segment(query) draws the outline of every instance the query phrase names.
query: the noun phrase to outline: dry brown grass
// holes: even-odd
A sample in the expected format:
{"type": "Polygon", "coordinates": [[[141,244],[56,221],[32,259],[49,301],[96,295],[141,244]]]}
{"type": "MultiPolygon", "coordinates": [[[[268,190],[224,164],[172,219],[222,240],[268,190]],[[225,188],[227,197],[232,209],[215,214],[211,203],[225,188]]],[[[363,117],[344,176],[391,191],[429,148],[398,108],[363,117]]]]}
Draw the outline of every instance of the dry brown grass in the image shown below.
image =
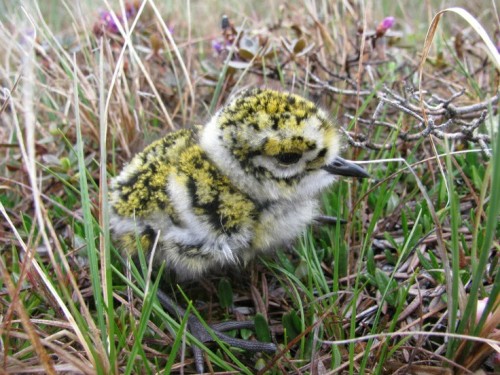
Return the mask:
{"type": "MultiPolygon", "coordinates": [[[[168,2],[100,3],[70,4],[54,0],[45,4],[26,1],[24,10],[9,2],[1,3],[0,66],[0,201],[3,220],[0,224],[0,324],[3,372],[32,372],[105,373],[146,372],[170,366],[179,373],[189,362],[190,354],[169,349],[176,346],[164,326],[166,316],[141,299],[141,282],[134,275],[135,289],[111,268],[106,206],[106,181],[143,146],[171,130],[205,122],[232,94],[248,86],[274,87],[309,96],[335,117],[344,133],[350,158],[376,161],[371,171],[375,179],[362,185],[345,183],[325,197],[325,211],[348,219],[349,224],[317,229],[300,242],[293,254],[279,252],[274,262],[253,267],[246,282],[232,282],[238,306],[253,308],[266,316],[282,351],[273,358],[249,358],[236,353],[248,374],[258,365],[277,373],[469,373],[478,370],[495,371],[493,342],[499,342],[498,221],[488,246],[490,218],[498,166],[491,163],[498,125],[499,73],[486,51],[484,42],[467,22],[455,16],[444,15],[429,49],[420,80],[418,72],[428,27],[439,8],[432,0],[421,4],[310,1],[278,2],[168,2]],[[489,298],[493,315],[478,329],[473,321],[478,298],[489,298]],[[386,16],[395,16],[396,25],[386,32],[379,25],[386,16]],[[229,22],[221,29],[221,15],[227,14],[229,22]],[[298,325],[297,337],[285,331],[298,325]],[[116,15],[128,21],[118,26],[116,15]],[[377,340],[366,341],[371,333],[377,340]]],[[[473,13],[498,47],[500,23],[493,2],[470,1],[459,4],[473,13]]],[[[208,306],[200,309],[208,321],[226,319],[227,311],[219,306],[213,280],[191,293],[210,297],[208,306]]],[[[234,369],[226,351],[209,354],[217,371],[234,369]]]]}

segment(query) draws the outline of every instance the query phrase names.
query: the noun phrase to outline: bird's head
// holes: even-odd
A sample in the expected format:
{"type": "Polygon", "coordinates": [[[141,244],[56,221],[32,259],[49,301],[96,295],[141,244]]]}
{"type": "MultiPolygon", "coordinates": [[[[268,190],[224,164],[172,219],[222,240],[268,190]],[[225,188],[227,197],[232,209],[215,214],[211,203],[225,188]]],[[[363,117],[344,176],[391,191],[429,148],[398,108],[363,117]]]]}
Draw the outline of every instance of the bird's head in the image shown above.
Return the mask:
{"type": "Polygon", "coordinates": [[[266,89],[252,89],[244,92],[236,97],[218,112],[204,130],[201,139],[202,146],[214,162],[241,188],[249,191],[260,200],[271,200],[285,198],[293,198],[302,195],[313,195],[333,181],[336,174],[363,177],[367,176],[363,169],[339,157],[341,140],[337,130],[325,113],[312,102],[294,94],[266,89]]]}

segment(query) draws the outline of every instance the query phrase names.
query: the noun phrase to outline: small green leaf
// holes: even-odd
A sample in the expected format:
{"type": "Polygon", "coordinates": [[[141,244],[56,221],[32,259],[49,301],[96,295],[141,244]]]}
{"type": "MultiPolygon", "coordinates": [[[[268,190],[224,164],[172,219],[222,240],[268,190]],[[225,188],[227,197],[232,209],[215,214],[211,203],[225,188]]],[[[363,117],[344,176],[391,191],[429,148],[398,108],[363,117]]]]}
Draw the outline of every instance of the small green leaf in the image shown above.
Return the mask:
{"type": "Polygon", "coordinates": [[[251,339],[249,338],[255,333],[250,329],[241,329],[240,331],[240,335],[242,339],[247,340],[251,339]]]}
{"type": "Polygon", "coordinates": [[[224,278],[220,280],[218,287],[218,293],[220,306],[224,308],[228,308],[232,306],[233,302],[233,293],[231,283],[226,279],[224,278]]]}
{"type": "Polygon", "coordinates": [[[66,157],[62,157],[60,160],[60,163],[62,170],[66,172],[70,170],[71,168],[71,163],[70,159],[66,157]]]}
{"type": "Polygon", "coordinates": [[[384,272],[377,269],[376,276],[377,283],[379,291],[383,294],[385,293],[385,300],[391,307],[396,307],[400,296],[399,292],[400,290],[398,284],[394,279],[390,279],[388,275],[384,272]]]}
{"type": "Polygon", "coordinates": [[[370,275],[374,276],[376,271],[376,261],[375,263],[373,248],[369,248],[368,252],[367,253],[367,269],[370,275]]]}
{"type": "Polygon", "coordinates": [[[428,271],[433,268],[431,264],[431,263],[419,249],[417,252],[417,254],[420,263],[423,267],[425,269],[428,271]]]}
{"type": "Polygon", "coordinates": [[[277,254],[277,256],[282,267],[284,267],[287,272],[293,274],[295,273],[295,267],[294,265],[286,255],[284,252],[280,251],[277,254]]]}
{"type": "Polygon", "coordinates": [[[287,337],[287,340],[290,341],[292,340],[299,335],[302,330],[301,328],[302,326],[301,321],[296,312],[295,311],[291,311],[290,313],[283,315],[282,323],[287,337]]]}
{"type": "Polygon", "coordinates": [[[259,358],[255,364],[254,368],[258,371],[262,370],[266,366],[266,362],[264,358],[259,358]]]}
{"type": "Polygon", "coordinates": [[[298,265],[295,271],[295,276],[300,279],[305,278],[308,274],[309,270],[309,266],[307,262],[305,260],[301,260],[298,265]]]}
{"type": "Polygon", "coordinates": [[[385,254],[388,263],[392,265],[394,265],[396,264],[398,259],[397,259],[389,249],[385,249],[384,252],[384,256],[385,254]]]}
{"type": "Polygon", "coordinates": [[[389,282],[389,279],[387,275],[382,271],[378,269],[377,269],[375,273],[375,277],[377,284],[378,288],[381,292],[385,291],[388,286],[389,282]]]}
{"type": "Polygon", "coordinates": [[[256,336],[259,341],[266,342],[271,342],[271,337],[269,327],[267,322],[265,318],[262,314],[257,314],[254,319],[255,325],[255,330],[256,336]]]}

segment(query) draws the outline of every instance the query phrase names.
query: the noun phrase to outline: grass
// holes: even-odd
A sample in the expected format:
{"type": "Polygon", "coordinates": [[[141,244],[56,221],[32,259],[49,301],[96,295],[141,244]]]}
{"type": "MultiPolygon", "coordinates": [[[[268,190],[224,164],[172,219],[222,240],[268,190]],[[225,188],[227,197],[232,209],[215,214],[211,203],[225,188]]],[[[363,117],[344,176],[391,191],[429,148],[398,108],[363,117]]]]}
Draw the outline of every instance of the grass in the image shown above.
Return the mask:
{"type": "Polygon", "coordinates": [[[389,374],[498,372],[499,322],[500,148],[497,53],[487,38],[498,44],[499,14],[494,2],[472,1],[452,5],[463,7],[432,18],[449,5],[429,0],[423,13],[420,5],[386,2],[376,5],[302,1],[261,5],[256,2],[163,2],[133,3],[85,1],[75,5],[57,0],[42,2],[30,1],[22,8],[10,2],[0,2],[0,86],[0,192],[0,326],[3,373],[181,373],[194,371],[188,344],[194,340],[185,330],[187,314],[179,322],[164,312],[154,296],[160,286],[208,324],[235,318],[256,319],[257,333],[245,330],[233,334],[277,342],[277,355],[249,355],[219,343],[205,347],[208,372],[389,374]],[[312,98],[333,116],[345,134],[346,158],[364,161],[373,178],[361,181],[343,180],[323,196],[324,213],[347,221],[313,226],[295,244],[253,264],[236,275],[217,275],[197,285],[159,286],[144,256],[137,268],[118,255],[109,232],[107,183],[138,150],[170,130],[203,123],[235,92],[245,87],[262,85],[293,91],[312,98]],[[375,30],[386,16],[395,16],[396,24],[389,32],[375,30]],[[220,16],[227,13],[231,25],[221,31],[220,16]],[[485,34],[468,18],[472,13],[485,34]]]}

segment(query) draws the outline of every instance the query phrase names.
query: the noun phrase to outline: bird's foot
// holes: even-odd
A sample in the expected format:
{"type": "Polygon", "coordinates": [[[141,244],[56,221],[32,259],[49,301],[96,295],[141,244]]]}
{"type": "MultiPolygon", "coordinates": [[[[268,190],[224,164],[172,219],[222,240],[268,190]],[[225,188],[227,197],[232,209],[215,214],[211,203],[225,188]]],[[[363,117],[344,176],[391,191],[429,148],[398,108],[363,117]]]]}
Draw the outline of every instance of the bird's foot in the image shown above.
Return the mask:
{"type": "MultiPolygon", "coordinates": [[[[231,321],[213,324],[209,325],[211,332],[206,329],[205,325],[200,322],[196,316],[190,315],[188,318],[188,328],[190,333],[199,341],[203,343],[215,342],[214,336],[219,340],[232,347],[238,348],[246,351],[255,352],[259,352],[274,353],[277,349],[275,344],[271,343],[234,338],[223,333],[227,331],[239,329],[254,329],[254,321],[231,321]]],[[[166,294],[159,290],[157,294],[161,303],[170,314],[181,316],[185,314],[185,310],[180,307],[166,294]]],[[[193,345],[192,348],[196,369],[198,373],[204,373],[204,356],[200,347],[193,345]]]]}

